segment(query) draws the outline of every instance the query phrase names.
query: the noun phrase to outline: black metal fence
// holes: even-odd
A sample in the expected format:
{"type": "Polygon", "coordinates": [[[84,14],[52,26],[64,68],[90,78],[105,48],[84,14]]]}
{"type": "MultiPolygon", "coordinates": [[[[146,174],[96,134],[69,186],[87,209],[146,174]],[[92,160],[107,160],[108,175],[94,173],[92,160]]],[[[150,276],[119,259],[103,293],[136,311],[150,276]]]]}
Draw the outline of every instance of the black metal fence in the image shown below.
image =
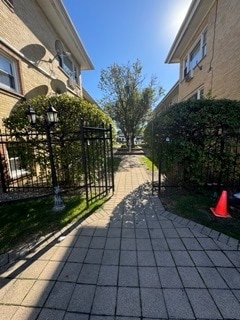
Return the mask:
{"type": "Polygon", "coordinates": [[[48,134],[46,132],[12,133],[8,132],[0,134],[0,192],[5,193],[20,192],[32,194],[48,194],[53,192],[53,187],[59,186],[62,192],[66,192],[73,189],[85,194],[87,203],[99,197],[104,196],[114,189],[113,163],[112,130],[111,126],[106,127],[88,126],[82,124],[79,130],[74,132],[61,132],[55,131],[53,127],[48,134]]]}
{"type": "Polygon", "coordinates": [[[191,150],[187,153],[181,152],[181,148],[175,144],[175,142],[170,140],[158,141],[158,147],[154,157],[158,167],[157,180],[155,176],[155,188],[162,188],[180,186],[192,187],[201,186],[211,188],[217,191],[224,189],[234,192],[240,192],[240,131],[238,127],[236,130],[220,130],[218,128],[209,131],[207,136],[199,143],[194,143],[192,136],[187,141],[188,145],[191,150]]]}

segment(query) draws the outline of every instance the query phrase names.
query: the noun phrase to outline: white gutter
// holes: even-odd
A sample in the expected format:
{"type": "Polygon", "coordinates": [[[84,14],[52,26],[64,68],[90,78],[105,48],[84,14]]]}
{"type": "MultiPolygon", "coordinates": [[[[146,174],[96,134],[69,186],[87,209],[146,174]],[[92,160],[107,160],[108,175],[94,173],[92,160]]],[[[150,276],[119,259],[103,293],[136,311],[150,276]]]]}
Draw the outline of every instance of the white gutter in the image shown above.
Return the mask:
{"type": "Polygon", "coordinates": [[[194,34],[199,26],[203,21],[206,16],[216,0],[192,0],[190,6],[182,24],[178,32],[172,45],[165,61],[165,63],[176,63],[180,62],[181,55],[183,51],[191,40],[194,34]]]}
{"type": "Polygon", "coordinates": [[[60,36],[62,40],[67,47],[67,51],[70,51],[78,63],[81,67],[81,70],[90,70],[94,69],[94,67],[73,24],[61,0],[36,0],[36,1],[45,14],[49,21],[60,36]]]}

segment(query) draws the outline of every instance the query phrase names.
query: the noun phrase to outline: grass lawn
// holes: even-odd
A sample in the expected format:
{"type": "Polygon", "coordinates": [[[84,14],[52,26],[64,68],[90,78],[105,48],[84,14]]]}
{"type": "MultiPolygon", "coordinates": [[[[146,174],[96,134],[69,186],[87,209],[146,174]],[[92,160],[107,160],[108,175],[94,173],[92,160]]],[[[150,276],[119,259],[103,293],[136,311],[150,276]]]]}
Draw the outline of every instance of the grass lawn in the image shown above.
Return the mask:
{"type": "Polygon", "coordinates": [[[74,220],[82,218],[83,216],[96,209],[102,204],[104,200],[98,200],[87,209],[86,208],[86,201],[78,196],[64,196],[63,199],[65,207],[62,211],[55,212],[52,210],[53,206],[53,196],[46,197],[37,199],[20,201],[12,203],[6,204],[0,206],[0,217],[1,221],[0,236],[0,253],[6,252],[11,249],[19,247],[27,242],[27,243],[51,232],[59,230],[74,220]]]}
{"type": "Polygon", "coordinates": [[[236,239],[240,240],[240,212],[239,208],[233,207],[228,205],[228,211],[233,218],[221,218],[217,217],[211,212],[210,207],[216,207],[216,201],[212,198],[212,194],[208,192],[201,192],[188,191],[176,188],[170,188],[169,186],[169,190],[161,191],[160,198],[164,207],[169,211],[206,226],[217,231],[225,234],[236,239]]]}
{"type": "MultiPolygon", "coordinates": [[[[80,219],[99,208],[104,203],[105,199],[97,200],[91,204],[87,210],[86,207],[86,201],[78,195],[79,196],[75,196],[66,195],[62,197],[65,207],[62,211],[56,212],[52,210],[54,204],[53,201],[53,196],[29,200],[23,200],[11,203],[0,205],[0,254],[19,247],[49,233],[60,230],[71,222],[80,219]]],[[[118,168],[122,159],[118,157],[113,158],[114,173],[118,168]]]]}

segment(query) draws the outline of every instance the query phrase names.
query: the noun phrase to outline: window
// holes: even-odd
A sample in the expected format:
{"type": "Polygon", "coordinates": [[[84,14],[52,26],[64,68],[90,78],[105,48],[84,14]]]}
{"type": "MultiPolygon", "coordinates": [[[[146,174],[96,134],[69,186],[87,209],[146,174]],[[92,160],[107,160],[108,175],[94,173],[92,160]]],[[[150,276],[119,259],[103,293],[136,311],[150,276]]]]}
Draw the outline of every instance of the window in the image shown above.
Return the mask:
{"type": "Polygon", "coordinates": [[[17,86],[16,67],[14,62],[5,56],[1,54],[0,55],[0,84],[5,87],[8,88],[15,90],[17,90],[17,86]]]}
{"type": "Polygon", "coordinates": [[[207,50],[207,31],[206,29],[202,35],[201,36],[201,40],[202,52],[202,56],[203,58],[206,54],[207,50]]]}
{"type": "Polygon", "coordinates": [[[201,88],[197,90],[188,100],[192,100],[191,101],[202,99],[204,94],[204,88],[201,88]]]}
{"type": "Polygon", "coordinates": [[[78,83],[77,78],[77,72],[76,68],[71,60],[67,55],[63,54],[61,55],[59,55],[59,62],[60,66],[67,74],[70,78],[78,83]]]}
{"type": "Polygon", "coordinates": [[[200,37],[197,42],[193,48],[188,54],[185,58],[182,65],[183,67],[182,71],[183,69],[182,75],[183,79],[186,77],[190,70],[194,69],[195,67],[204,56],[206,56],[207,48],[207,30],[205,30],[200,36],[200,37]]]}
{"type": "Polygon", "coordinates": [[[197,64],[201,59],[200,40],[191,52],[190,54],[189,65],[189,69],[192,70],[197,64]]]}

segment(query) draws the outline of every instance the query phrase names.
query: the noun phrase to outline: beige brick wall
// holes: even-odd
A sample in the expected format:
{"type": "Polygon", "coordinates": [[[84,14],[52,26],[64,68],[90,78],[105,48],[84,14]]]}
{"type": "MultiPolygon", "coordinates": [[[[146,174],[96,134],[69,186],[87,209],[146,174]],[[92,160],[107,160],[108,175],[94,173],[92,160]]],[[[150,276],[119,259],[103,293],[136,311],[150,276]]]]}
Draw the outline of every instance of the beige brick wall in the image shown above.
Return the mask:
{"type": "MultiPolygon", "coordinates": [[[[0,86],[0,128],[1,126],[1,119],[9,115],[11,109],[21,97],[31,97],[36,94],[40,94],[44,93],[51,94],[55,94],[56,84],[56,79],[62,81],[66,86],[68,77],[58,65],[57,58],[51,64],[48,59],[52,59],[55,54],[55,42],[58,38],[64,44],[64,40],[56,33],[51,24],[38,6],[35,1],[27,0],[22,0],[14,1],[14,9],[12,9],[4,3],[4,1],[0,0],[0,41],[0,52],[4,53],[15,60],[17,64],[20,84],[19,92],[16,94],[3,90],[0,86]],[[34,64],[29,63],[28,59],[36,63],[34,64]]],[[[74,91],[68,90],[68,94],[73,95],[81,95],[81,88],[77,87],[74,91]]],[[[74,61],[74,56],[70,58],[74,61]]]]}
{"type": "Polygon", "coordinates": [[[182,81],[181,80],[179,90],[179,100],[183,100],[187,99],[199,88],[204,86],[204,94],[212,93],[211,96],[218,98],[240,99],[240,0],[218,0],[212,8],[207,17],[195,34],[182,58],[183,59],[205,27],[206,25],[208,30],[207,39],[207,55],[199,63],[202,67],[202,71],[197,67],[194,68],[194,78],[188,82],[182,81]]]}

